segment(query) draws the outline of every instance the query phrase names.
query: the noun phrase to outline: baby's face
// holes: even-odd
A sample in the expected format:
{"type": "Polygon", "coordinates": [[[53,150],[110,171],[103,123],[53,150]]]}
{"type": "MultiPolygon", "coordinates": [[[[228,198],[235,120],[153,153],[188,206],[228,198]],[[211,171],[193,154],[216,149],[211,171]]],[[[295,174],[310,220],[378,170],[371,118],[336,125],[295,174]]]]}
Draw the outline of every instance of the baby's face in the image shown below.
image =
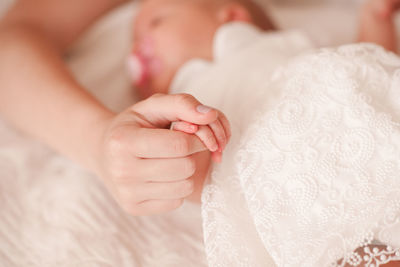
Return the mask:
{"type": "Polygon", "coordinates": [[[216,14],[212,9],[212,7],[208,8],[201,0],[148,0],[143,2],[141,9],[135,22],[134,33],[134,39],[135,43],[134,47],[133,56],[130,62],[134,77],[135,83],[142,97],[147,97],[155,93],[167,93],[170,84],[178,69],[188,60],[195,58],[212,59],[212,50],[213,36],[219,25],[216,14]]]}

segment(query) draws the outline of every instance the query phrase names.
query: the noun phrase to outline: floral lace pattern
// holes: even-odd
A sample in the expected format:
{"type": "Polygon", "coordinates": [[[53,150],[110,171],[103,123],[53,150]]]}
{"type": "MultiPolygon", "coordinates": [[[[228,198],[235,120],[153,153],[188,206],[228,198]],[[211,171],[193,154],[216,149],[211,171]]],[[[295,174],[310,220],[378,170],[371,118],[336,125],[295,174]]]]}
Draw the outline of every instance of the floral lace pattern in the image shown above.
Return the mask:
{"type": "MultiPolygon", "coordinates": [[[[400,58],[374,45],[348,45],[333,49],[324,49],[297,57],[270,75],[263,75],[264,84],[254,79],[247,84],[261,89],[246,98],[247,110],[244,104],[240,110],[246,115],[236,116],[238,107],[229,107],[229,103],[221,104],[221,109],[227,113],[238,133],[233,139],[222,164],[214,169],[209,182],[204,189],[202,201],[206,250],[210,266],[267,266],[275,264],[279,266],[374,266],[400,259],[400,170],[400,58]]],[[[247,76],[243,75],[239,78],[245,80],[247,76]]],[[[232,83],[241,83],[233,79],[232,83]]]]}

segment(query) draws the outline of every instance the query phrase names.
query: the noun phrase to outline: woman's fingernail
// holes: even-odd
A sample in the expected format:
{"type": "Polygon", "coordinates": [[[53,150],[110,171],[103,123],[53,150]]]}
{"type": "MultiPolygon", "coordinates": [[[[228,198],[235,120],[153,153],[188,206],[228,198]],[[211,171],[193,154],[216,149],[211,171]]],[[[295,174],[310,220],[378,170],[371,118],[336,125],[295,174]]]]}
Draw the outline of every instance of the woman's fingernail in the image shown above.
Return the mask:
{"type": "Polygon", "coordinates": [[[200,106],[196,106],[198,107],[196,108],[199,113],[205,114],[212,110],[212,108],[208,106],[202,105],[198,105],[200,106]]]}

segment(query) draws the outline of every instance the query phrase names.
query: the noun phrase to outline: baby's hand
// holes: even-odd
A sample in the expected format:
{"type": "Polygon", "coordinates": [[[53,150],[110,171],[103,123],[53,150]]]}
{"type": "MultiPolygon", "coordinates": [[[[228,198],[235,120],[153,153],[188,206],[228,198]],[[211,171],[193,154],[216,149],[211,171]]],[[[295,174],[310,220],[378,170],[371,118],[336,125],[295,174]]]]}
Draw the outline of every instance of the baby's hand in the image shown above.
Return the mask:
{"type": "Polygon", "coordinates": [[[367,2],[366,7],[370,12],[373,12],[373,14],[383,19],[391,19],[394,14],[400,9],[400,0],[371,0],[367,2]]]}
{"type": "Polygon", "coordinates": [[[216,121],[208,125],[198,125],[183,121],[179,121],[172,123],[171,128],[173,130],[181,131],[186,133],[193,134],[197,135],[204,144],[212,153],[212,157],[213,161],[219,163],[222,159],[222,153],[230,139],[231,135],[230,125],[225,115],[221,112],[219,112],[219,115],[216,121]]]}

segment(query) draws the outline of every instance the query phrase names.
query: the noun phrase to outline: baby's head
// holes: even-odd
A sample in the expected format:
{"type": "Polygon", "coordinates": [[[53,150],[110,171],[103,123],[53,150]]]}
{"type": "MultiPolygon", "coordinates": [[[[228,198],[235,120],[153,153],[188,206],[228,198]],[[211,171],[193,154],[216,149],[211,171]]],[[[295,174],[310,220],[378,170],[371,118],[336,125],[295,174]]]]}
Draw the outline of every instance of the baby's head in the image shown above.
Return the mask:
{"type": "Polygon", "coordinates": [[[272,24],[262,10],[250,0],[145,0],[135,21],[134,34],[135,45],[130,63],[135,83],[143,97],[156,93],[167,93],[169,85],[179,68],[186,62],[194,58],[212,60],[212,51],[214,34],[222,24],[234,21],[240,21],[254,24],[265,30],[272,29],[272,24]]]}

